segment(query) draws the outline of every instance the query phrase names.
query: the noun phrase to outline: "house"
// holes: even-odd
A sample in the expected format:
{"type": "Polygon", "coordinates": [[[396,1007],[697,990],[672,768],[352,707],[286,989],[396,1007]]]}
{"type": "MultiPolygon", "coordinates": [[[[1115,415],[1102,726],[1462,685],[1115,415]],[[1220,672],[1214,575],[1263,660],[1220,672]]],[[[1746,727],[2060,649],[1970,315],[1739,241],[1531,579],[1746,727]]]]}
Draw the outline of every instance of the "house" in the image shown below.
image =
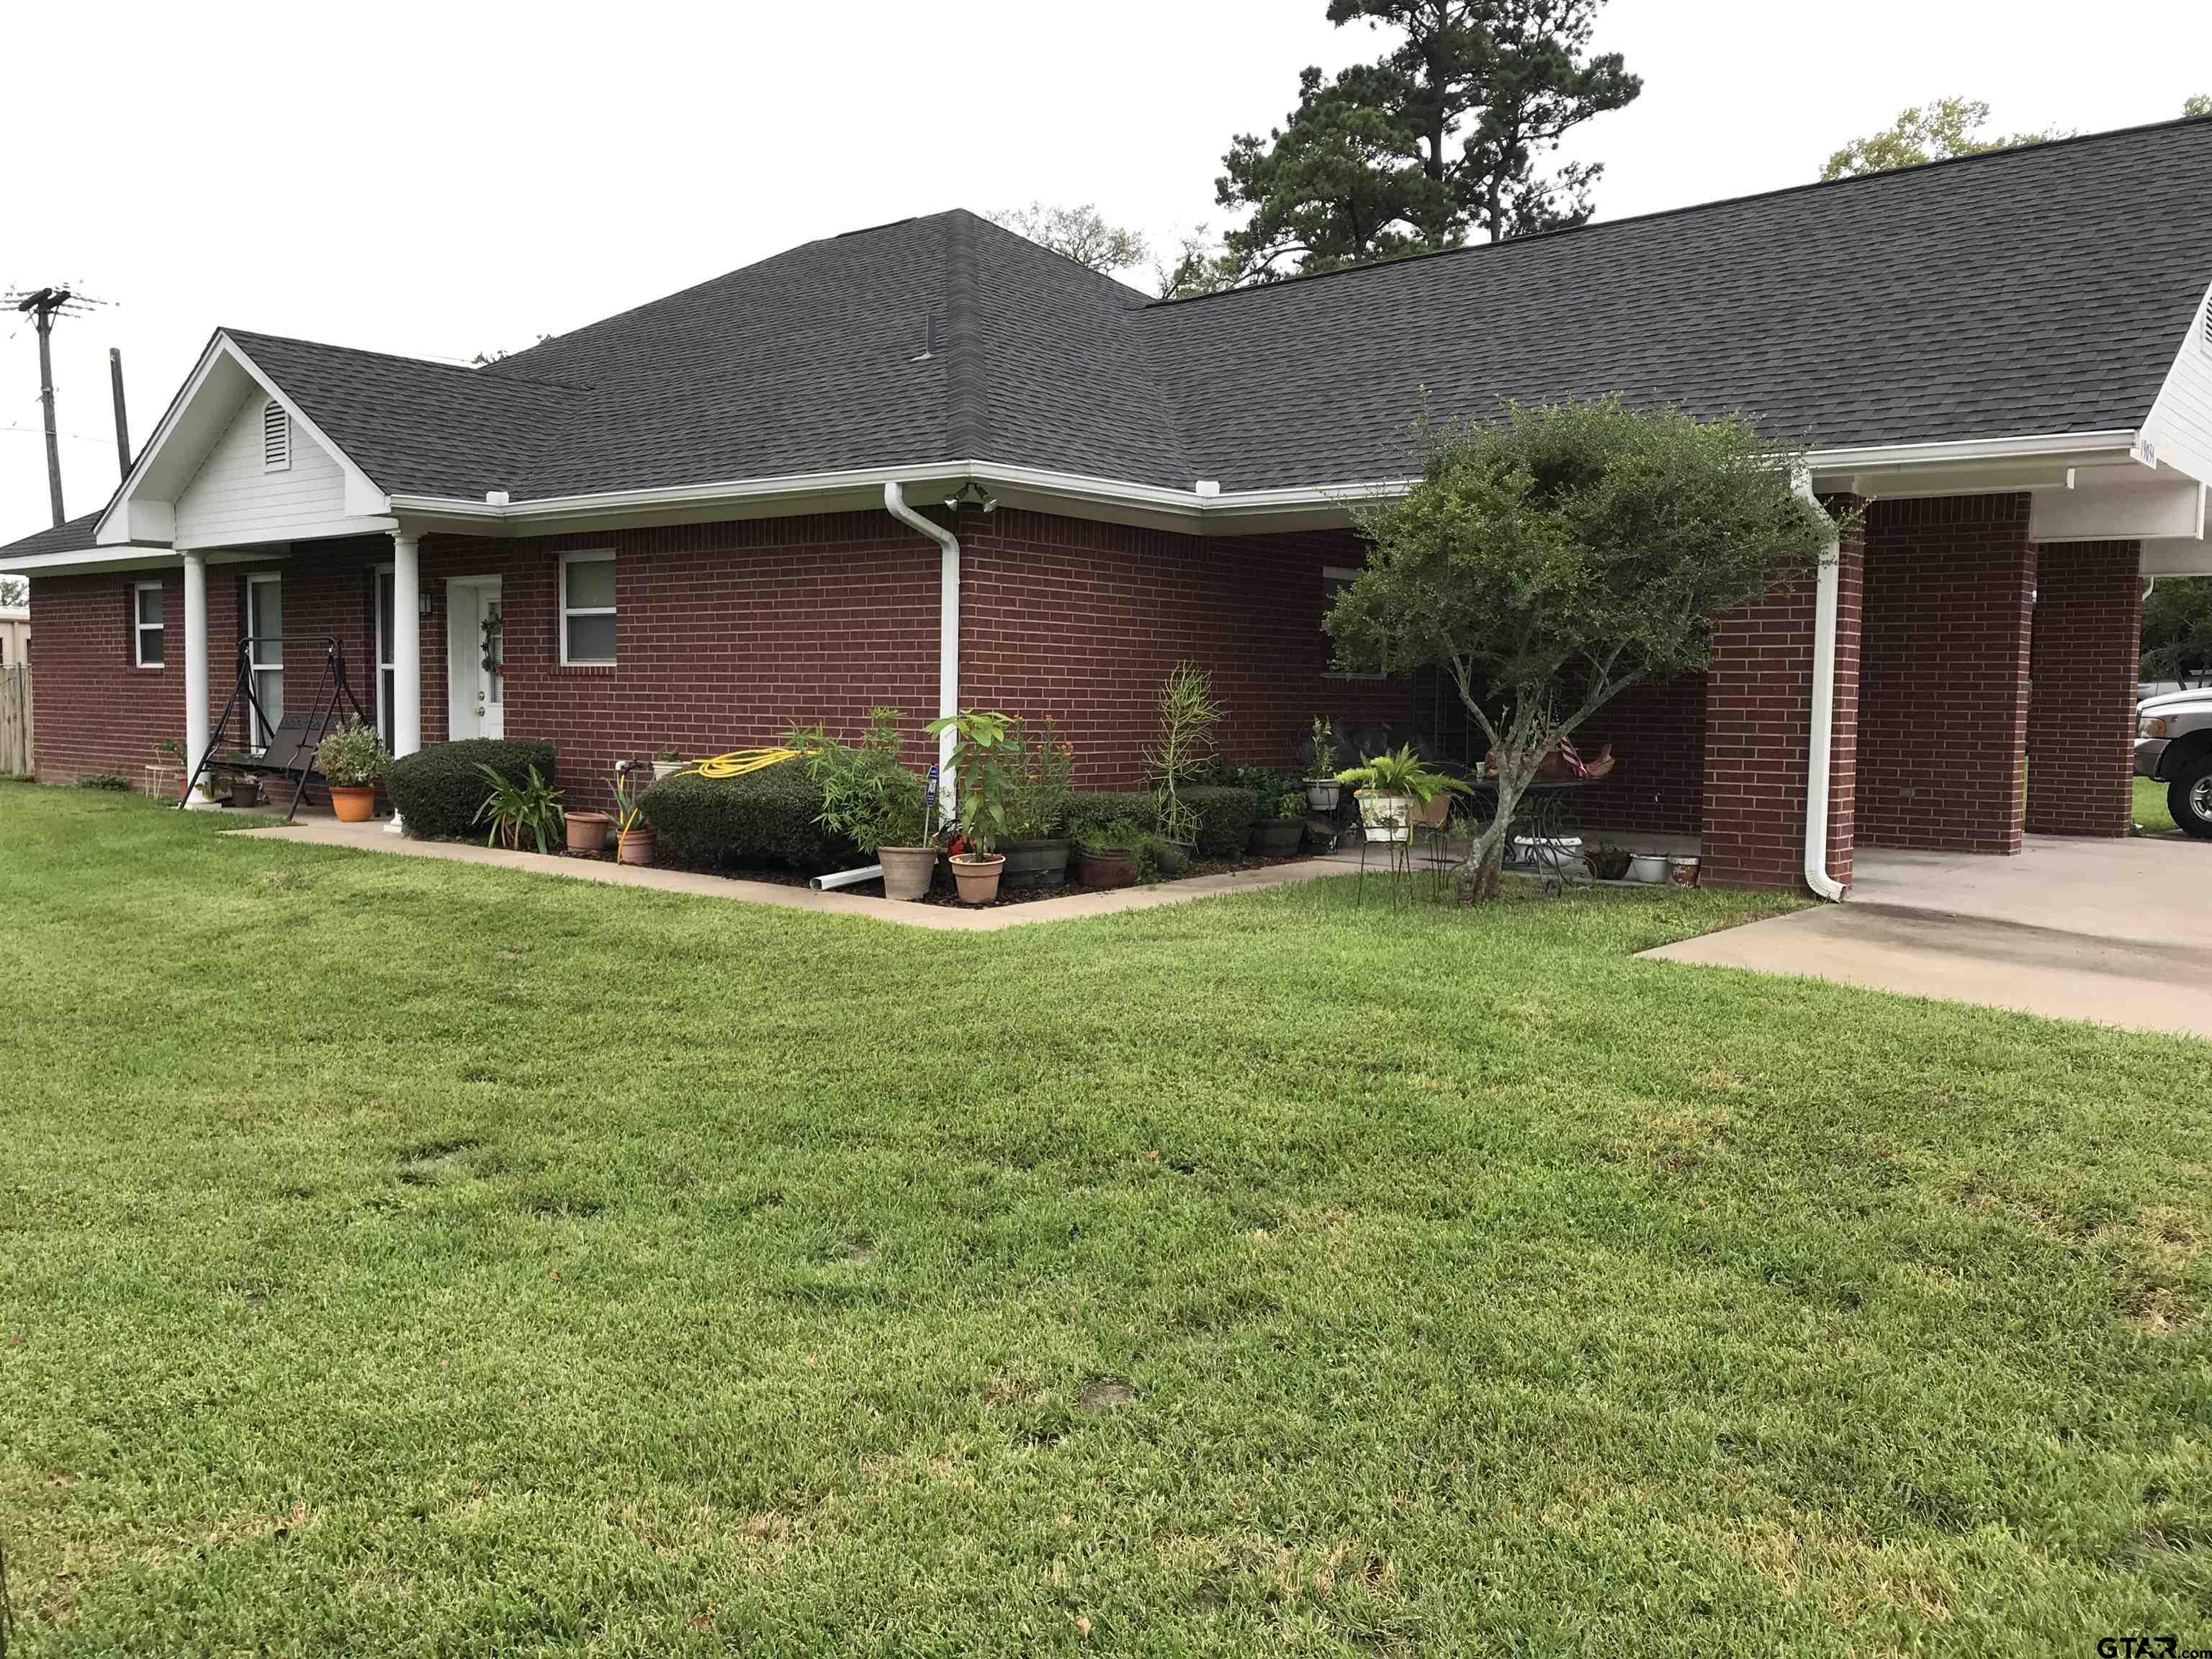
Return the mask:
{"type": "Polygon", "coordinates": [[[33,573],[41,776],[131,769],[165,734],[204,745],[238,651],[270,708],[298,699],[335,639],[396,750],[478,732],[550,738],[572,793],[665,743],[699,754],[772,738],[797,721],[854,729],[871,704],[896,704],[915,723],[959,703],[1056,718],[1094,787],[1135,781],[1158,679],[1182,658],[1213,671],[1231,755],[1285,763],[1312,717],[1464,744],[1455,706],[1429,684],[1334,675],[1320,624],[1332,588],[1361,562],[1349,504],[1415,473],[1412,420],[1610,392],[1709,416],[1741,408],[1811,450],[1811,487],[1833,506],[1866,506],[1827,574],[1723,620],[1707,673],[1627,693],[1586,734],[1616,744],[1620,769],[1583,805],[1585,823],[1700,835],[1710,880],[1839,892],[1857,844],[2017,852],[2024,832],[2126,835],[2141,576],[2212,568],[2204,486],[2212,477],[2212,120],[2118,131],[1167,303],[1156,301],[957,210],[818,240],[474,370],[222,328],[103,511],[0,550],[0,568],[33,573]]]}

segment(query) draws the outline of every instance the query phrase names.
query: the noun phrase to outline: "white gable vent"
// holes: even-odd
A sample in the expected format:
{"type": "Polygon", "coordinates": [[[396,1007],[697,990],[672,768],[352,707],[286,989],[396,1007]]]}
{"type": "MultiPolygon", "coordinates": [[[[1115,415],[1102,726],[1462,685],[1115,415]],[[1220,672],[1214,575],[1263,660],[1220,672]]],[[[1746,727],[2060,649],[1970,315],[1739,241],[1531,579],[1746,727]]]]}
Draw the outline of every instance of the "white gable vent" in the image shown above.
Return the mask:
{"type": "Polygon", "coordinates": [[[264,471],[289,471],[292,461],[291,425],[289,415],[279,402],[271,399],[265,404],[263,414],[264,471]]]}

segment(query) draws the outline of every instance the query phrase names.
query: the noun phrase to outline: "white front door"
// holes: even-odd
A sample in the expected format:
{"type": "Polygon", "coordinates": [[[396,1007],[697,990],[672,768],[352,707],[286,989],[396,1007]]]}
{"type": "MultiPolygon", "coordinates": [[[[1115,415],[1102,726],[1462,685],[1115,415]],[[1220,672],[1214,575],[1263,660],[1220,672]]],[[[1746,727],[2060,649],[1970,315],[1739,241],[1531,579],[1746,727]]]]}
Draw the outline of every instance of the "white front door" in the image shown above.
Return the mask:
{"type": "Polygon", "coordinates": [[[503,704],[501,579],[496,576],[453,578],[447,583],[448,626],[449,735],[453,738],[503,737],[503,704]]]}

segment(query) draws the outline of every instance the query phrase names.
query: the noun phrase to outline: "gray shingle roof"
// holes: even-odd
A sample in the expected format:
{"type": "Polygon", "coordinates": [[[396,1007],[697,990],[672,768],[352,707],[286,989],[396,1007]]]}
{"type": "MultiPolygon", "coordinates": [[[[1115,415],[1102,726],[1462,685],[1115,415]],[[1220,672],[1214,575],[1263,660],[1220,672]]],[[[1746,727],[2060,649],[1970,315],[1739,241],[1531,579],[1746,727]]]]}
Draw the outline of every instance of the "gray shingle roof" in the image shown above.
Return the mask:
{"type": "Polygon", "coordinates": [[[27,557],[54,553],[70,553],[82,551],[93,546],[93,531],[100,513],[94,512],[69,520],[62,525],[40,531],[0,547],[0,569],[5,569],[5,556],[27,557]]]}
{"type": "Polygon", "coordinates": [[[1505,397],[1535,402],[1614,393],[1709,415],[1741,408],[1814,447],[2132,428],[2146,417],[2212,272],[2212,119],[2135,129],[1163,304],[957,210],[815,241],[474,370],[235,331],[234,337],[379,485],[391,493],[534,498],[939,461],[986,460],[1179,488],[1211,477],[1230,490],[1397,477],[1414,469],[1413,417],[1490,414],[1505,397]]]}

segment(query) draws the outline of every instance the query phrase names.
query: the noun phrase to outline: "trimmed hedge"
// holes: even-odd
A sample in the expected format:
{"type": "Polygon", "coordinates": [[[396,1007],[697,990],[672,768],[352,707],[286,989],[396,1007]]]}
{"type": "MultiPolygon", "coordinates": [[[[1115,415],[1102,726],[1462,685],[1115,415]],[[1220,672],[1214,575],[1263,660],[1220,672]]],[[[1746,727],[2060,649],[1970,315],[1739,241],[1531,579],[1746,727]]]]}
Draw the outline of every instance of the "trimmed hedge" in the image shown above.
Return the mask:
{"type": "Polygon", "coordinates": [[[524,782],[532,764],[549,781],[556,775],[555,747],[550,742],[480,738],[471,738],[429,745],[392,763],[387,791],[410,835],[424,839],[481,838],[484,832],[475,817],[492,791],[477,767],[485,764],[512,782],[524,782]]]}
{"type": "Polygon", "coordinates": [[[1117,819],[1127,817],[1149,831],[1156,827],[1153,798],[1150,791],[1121,791],[1094,790],[1071,792],[1065,811],[1063,834],[1079,842],[1088,833],[1117,819]]]}
{"type": "Polygon", "coordinates": [[[1198,857],[1209,860],[1239,859],[1244,854],[1257,811],[1257,799],[1252,788],[1235,786],[1200,786],[1182,789],[1180,797],[1197,817],[1194,838],[1198,857]]]}
{"type": "Polygon", "coordinates": [[[643,813],[669,851],[682,862],[711,866],[783,865],[810,872],[852,867],[863,861],[849,842],[825,831],[816,821],[822,810],[822,796],[802,761],[792,759],[737,778],[707,778],[688,772],[653,783],[643,798],[643,813]]]}
{"type": "MultiPolygon", "coordinates": [[[[1198,856],[1209,860],[1237,859],[1243,856],[1258,804],[1252,789],[1231,786],[1195,786],[1182,790],[1182,799],[1196,816],[1195,845],[1198,856]]],[[[1079,791],[1071,794],[1065,817],[1066,835],[1079,840],[1086,831],[1125,817],[1148,829],[1158,829],[1153,795],[1149,790],[1079,791]]]]}

